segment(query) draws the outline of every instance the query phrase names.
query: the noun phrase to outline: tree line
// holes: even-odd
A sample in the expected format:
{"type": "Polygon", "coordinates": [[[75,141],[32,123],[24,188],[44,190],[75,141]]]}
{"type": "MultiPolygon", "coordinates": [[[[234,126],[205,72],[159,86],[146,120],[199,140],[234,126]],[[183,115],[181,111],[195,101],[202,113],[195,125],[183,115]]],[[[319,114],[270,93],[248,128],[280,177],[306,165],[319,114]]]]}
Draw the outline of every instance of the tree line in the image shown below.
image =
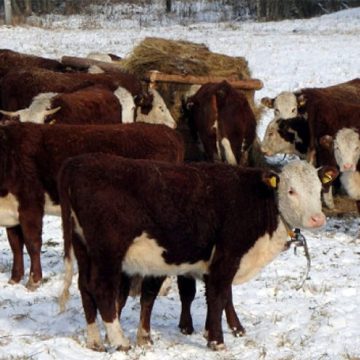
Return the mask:
{"type": "Polygon", "coordinates": [[[105,1],[97,0],[5,0],[0,2],[0,11],[10,11],[13,16],[22,17],[26,17],[34,14],[39,15],[53,13],[65,15],[76,14],[81,14],[91,5],[96,5],[109,6],[117,4],[126,3],[142,6],[149,6],[155,3],[159,8],[163,7],[164,14],[170,14],[178,12],[180,7],[182,16],[190,16],[200,9],[211,7],[219,12],[224,11],[230,12],[231,20],[250,18],[263,21],[287,19],[300,18],[307,18],[351,7],[360,6],[360,0],[109,0],[105,1]]]}

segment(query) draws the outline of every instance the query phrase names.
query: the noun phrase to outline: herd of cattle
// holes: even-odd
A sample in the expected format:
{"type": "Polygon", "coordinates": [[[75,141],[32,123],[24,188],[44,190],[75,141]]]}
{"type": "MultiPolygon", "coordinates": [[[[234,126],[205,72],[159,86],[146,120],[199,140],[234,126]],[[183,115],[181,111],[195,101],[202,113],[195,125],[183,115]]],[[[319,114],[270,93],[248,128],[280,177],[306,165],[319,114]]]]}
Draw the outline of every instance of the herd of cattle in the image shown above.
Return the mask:
{"type": "Polygon", "coordinates": [[[293,228],[315,229],[323,226],[326,221],[321,202],[322,192],[326,206],[333,207],[331,184],[341,172],[340,181],[350,197],[360,203],[360,137],[360,78],[331,87],[304,89],[294,93],[282,93],[274,99],[264,98],[261,103],[274,109],[275,118],[269,124],[261,148],[264,154],[291,153],[307,159],[290,162],[277,172],[266,168],[250,167],[249,154],[256,141],[256,119],[245,97],[227,83],[205,84],[195,93],[184,98],[183,113],[194,137],[198,139],[206,161],[195,163],[184,162],[185,146],[182,137],[176,130],[176,123],[158,91],[148,88],[134,75],[123,72],[94,74],[70,71],[57,61],[0,49],[0,106],[2,115],[0,129],[0,225],[5,227],[13,255],[10,283],[19,283],[24,276],[23,250],[25,246],[30,257],[30,271],[27,287],[33,290],[40,286],[42,278],[40,255],[43,215],[49,214],[62,216],[65,254],[65,280],[60,302],[63,308],[68,297],[73,273],[73,259],[77,260],[79,275],[78,283],[87,324],[87,347],[102,351],[104,347],[96,322],[97,312],[101,315],[109,344],[117,349],[128,349],[130,344],[122,330],[119,319],[129,293],[132,277],[142,276],[140,322],[137,335],[137,344],[151,344],[150,321],[154,301],[166,276],[177,276],[181,303],[180,330],[187,335],[194,331],[190,310],[195,294],[195,278],[204,279],[206,288],[207,310],[205,333],[210,348],[217,350],[225,348],[221,322],[223,310],[234,336],[245,334],[232,302],[232,285],[247,282],[287,247],[289,234],[293,228]]]}

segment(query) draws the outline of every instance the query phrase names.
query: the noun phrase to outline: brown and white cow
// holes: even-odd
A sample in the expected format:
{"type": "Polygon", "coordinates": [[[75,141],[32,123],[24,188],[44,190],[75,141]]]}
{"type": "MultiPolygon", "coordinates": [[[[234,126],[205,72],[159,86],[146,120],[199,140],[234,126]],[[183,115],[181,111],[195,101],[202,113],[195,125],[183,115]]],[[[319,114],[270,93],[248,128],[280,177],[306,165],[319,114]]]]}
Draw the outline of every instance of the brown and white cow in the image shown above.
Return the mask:
{"type": "Polygon", "coordinates": [[[143,90],[141,82],[136,76],[129,73],[103,74],[73,73],[60,73],[43,69],[33,68],[31,69],[15,69],[9,72],[3,77],[1,85],[1,102],[3,110],[14,111],[29,107],[34,97],[42,93],[52,92],[57,93],[68,93],[90,86],[96,85],[105,87],[114,92],[120,87],[124,88],[130,93],[134,100],[136,106],[144,107],[143,111],[148,113],[151,109],[152,97],[150,94],[143,90]]]}
{"type": "Polygon", "coordinates": [[[100,124],[104,123],[111,124],[118,124],[122,122],[122,108],[118,98],[112,91],[100,86],[92,86],[69,93],[64,93],[60,94],[54,93],[43,93],[36,96],[28,108],[10,112],[1,110],[0,111],[5,116],[2,120],[4,121],[9,119],[21,122],[31,122],[39,124],[45,124],[49,123],[54,124],[100,124]]]}
{"type": "Polygon", "coordinates": [[[29,280],[27,286],[32,289],[39,285],[42,277],[40,258],[42,223],[43,214],[59,214],[58,197],[56,182],[57,174],[61,165],[64,160],[76,155],[92,152],[99,152],[110,153],[129,157],[179,162],[183,159],[184,149],[181,137],[173,130],[165,126],[140,123],[113,125],[67,125],[47,126],[29,123],[14,123],[0,126],[0,225],[7,227],[7,233],[14,257],[10,283],[18,283],[24,275],[23,248],[25,243],[31,260],[29,280]]]}
{"type": "MultiPolygon", "coordinates": [[[[360,79],[356,79],[346,83],[333,87],[322,89],[327,91],[323,94],[314,92],[311,96],[307,95],[304,104],[305,112],[295,117],[285,119],[281,118],[276,118],[269,123],[261,147],[262,151],[269,157],[278,153],[295,154],[306,159],[317,166],[326,165],[337,165],[331,152],[320,146],[320,138],[326,135],[334,135],[337,131],[343,127],[358,126],[360,115],[360,96],[356,96],[360,90],[360,79]]],[[[331,188],[324,198],[326,205],[330,208],[334,207],[331,188]]]]}
{"type": "Polygon", "coordinates": [[[206,157],[208,161],[222,160],[230,164],[247,164],[247,154],[256,137],[256,120],[245,96],[241,93],[237,91],[228,83],[225,81],[220,83],[209,83],[204,85],[192,96],[187,99],[186,106],[188,110],[189,124],[195,138],[199,137],[203,146],[206,157]]]}
{"type": "Polygon", "coordinates": [[[56,116],[60,123],[89,123],[93,120],[100,121],[104,113],[107,117],[109,112],[119,111],[121,105],[121,122],[126,123],[131,123],[135,121],[160,124],[164,124],[172,128],[176,128],[176,123],[166,106],[160,94],[155,90],[151,89],[144,93],[140,83],[132,74],[86,74],[82,73],[70,74],[57,74],[40,70],[27,70],[21,73],[25,78],[31,74],[32,87],[31,94],[35,94],[28,105],[23,105],[28,102],[29,96],[28,92],[24,100],[23,90],[12,87],[19,79],[19,72],[9,74],[5,77],[1,88],[3,96],[3,105],[8,116],[20,116],[20,121],[29,121],[39,123],[44,123],[47,116],[53,114],[54,109],[58,108],[62,109],[56,116]],[[48,81],[44,79],[43,75],[49,75],[48,81]],[[81,114],[71,119],[74,113],[81,114]],[[107,105],[111,108],[106,110],[107,105]],[[105,88],[100,91],[100,87],[105,88]]]}
{"type": "MultiPolygon", "coordinates": [[[[321,183],[314,167],[306,162],[298,161],[285,165],[279,175],[265,170],[245,168],[223,164],[195,163],[191,165],[176,165],[151,161],[133,160],[102,154],[91,154],[70,159],[65,163],[59,175],[59,193],[62,213],[65,247],[65,264],[66,272],[63,295],[67,293],[71,282],[73,249],[77,259],[79,270],[79,284],[87,325],[87,345],[98,350],[103,348],[95,317],[99,309],[111,347],[127,350],[129,343],[122,330],[118,317],[127,295],[127,277],[139,274],[145,276],[190,275],[205,279],[208,308],[206,326],[209,347],[216,350],[224,348],[221,320],[223,310],[228,302],[232,284],[239,284],[249,280],[285,248],[289,229],[295,227],[314,229],[323,226],[326,221],[320,202],[321,183]]],[[[150,314],[146,320],[142,317],[138,332],[137,340],[140,344],[150,341],[150,314]]],[[[157,287],[149,285],[149,292],[143,293],[146,303],[155,298],[157,287]]],[[[320,173],[333,178],[337,172],[335,168],[323,168],[320,173]]]]}
{"type": "Polygon", "coordinates": [[[307,111],[307,104],[317,101],[320,97],[331,98],[337,101],[341,101],[359,103],[360,93],[360,78],[357,78],[350,81],[323,88],[307,88],[301,89],[295,92],[284,91],[274,98],[265,97],[260,100],[262,104],[269,108],[274,109],[274,120],[279,119],[288,119],[296,117],[300,115],[306,115],[307,111]]]}
{"type": "Polygon", "coordinates": [[[16,68],[28,68],[35,67],[42,68],[55,71],[64,71],[65,67],[62,63],[56,60],[41,57],[28,54],[20,53],[12,50],[6,49],[0,49],[0,78],[4,76],[9,70],[16,68]]]}
{"type": "MultiPolygon", "coordinates": [[[[340,180],[344,188],[349,196],[356,201],[358,210],[360,213],[360,165],[359,161],[360,157],[360,142],[359,127],[357,128],[342,128],[334,136],[326,135],[321,139],[322,146],[332,150],[341,173],[340,180]]],[[[360,118],[358,124],[360,127],[360,118]]]]}

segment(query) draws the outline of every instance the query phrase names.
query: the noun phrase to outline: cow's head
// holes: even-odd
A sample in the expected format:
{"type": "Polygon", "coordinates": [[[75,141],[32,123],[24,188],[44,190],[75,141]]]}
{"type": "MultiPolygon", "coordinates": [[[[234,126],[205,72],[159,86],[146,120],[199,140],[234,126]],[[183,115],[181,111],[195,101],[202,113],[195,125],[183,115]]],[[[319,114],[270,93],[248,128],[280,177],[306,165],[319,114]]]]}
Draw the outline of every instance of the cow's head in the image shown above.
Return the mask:
{"type": "Polygon", "coordinates": [[[279,210],[286,223],[292,228],[299,228],[312,229],[322,227],[326,222],[326,217],[322,211],[321,200],[321,195],[322,185],[328,185],[334,181],[338,174],[337,168],[329,167],[323,167],[317,170],[310,164],[304,161],[297,160],[286,164],[278,175],[271,173],[264,175],[265,183],[269,186],[277,189],[279,210]]]}
{"type": "Polygon", "coordinates": [[[325,148],[334,151],[334,155],[341,172],[356,171],[357,165],[359,161],[360,157],[360,140],[359,133],[357,130],[349,128],[343,128],[337,132],[334,138],[330,135],[326,135],[320,138],[320,145],[325,148]]]}
{"type": "Polygon", "coordinates": [[[155,124],[161,124],[166,125],[173,129],[176,128],[177,124],[167,107],[163,99],[157,90],[153,89],[148,89],[153,98],[151,109],[147,114],[143,114],[142,111],[138,111],[141,109],[137,109],[137,113],[136,120],[137,121],[155,124]]]}
{"type": "Polygon", "coordinates": [[[32,102],[28,108],[15,111],[10,111],[0,110],[0,113],[6,117],[2,120],[16,120],[20,122],[30,122],[34,123],[43,124],[52,120],[51,118],[56,112],[60,110],[61,107],[51,108],[51,104],[52,100],[58,93],[42,93],[33,98],[32,102]]]}
{"type": "Polygon", "coordinates": [[[275,119],[270,122],[266,130],[264,138],[261,145],[261,150],[265,155],[270,156],[281,153],[284,154],[295,154],[304,157],[308,151],[310,138],[309,131],[309,127],[307,121],[302,116],[289,119],[275,119]]]}
{"type": "Polygon", "coordinates": [[[306,103],[306,99],[304,95],[300,93],[287,92],[283,92],[274,98],[265,97],[261,99],[261,103],[265,106],[269,108],[274,109],[274,119],[278,119],[280,118],[284,119],[288,119],[296,117],[302,112],[302,110],[306,103]]]}

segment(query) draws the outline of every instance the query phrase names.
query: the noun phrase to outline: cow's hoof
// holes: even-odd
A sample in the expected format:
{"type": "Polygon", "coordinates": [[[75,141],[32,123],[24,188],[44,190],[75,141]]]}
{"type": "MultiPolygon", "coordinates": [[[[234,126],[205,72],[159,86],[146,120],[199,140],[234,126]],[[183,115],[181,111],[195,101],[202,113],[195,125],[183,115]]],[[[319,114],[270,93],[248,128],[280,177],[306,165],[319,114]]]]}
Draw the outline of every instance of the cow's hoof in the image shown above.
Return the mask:
{"type": "Polygon", "coordinates": [[[234,337],[240,337],[244,336],[246,332],[244,328],[242,327],[240,328],[232,328],[231,330],[234,337]]]}
{"type": "Polygon", "coordinates": [[[194,330],[193,326],[181,326],[179,325],[180,330],[182,334],[187,335],[191,335],[194,331],[194,330]]]}
{"type": "Polygon", "coordinates": [[[21,281],[20,280],[16,280],[12,278],[10,280],[9,278],[8,284],[13,285],[17,284],[21,281]]]}
{"type": "Polygon", "coordinates": [[[100,352],[104,352],[105,350],[105,348],[103,344],[99,343],[89,343],[88,342],[87,347],[90,349],[94,351],[100,352]]]}
{"type": "Polygon", "coordinates": [[[30,278],[26,285],[26,288],[31,291],[33,291],[37,290],[40,286],[41,285],[41,281],[38,281],[36,282],[32,280],[34,279],[30,278]]]}
{"type": "Polygon", "coordinates": [[[223,344],[225,343],[219,343],[216,341],[209,341],[208,343],[208,347],[213,350],[216,351],[221,351],[226,349],[225,345],[223,344]]]}
{"type": "Polygon", "coordinates": [[[137,337],[137,346],[148,348],[152,346],[153,345],[153,341],[150,336],[145,336],[141,337],[137,337]]]}

